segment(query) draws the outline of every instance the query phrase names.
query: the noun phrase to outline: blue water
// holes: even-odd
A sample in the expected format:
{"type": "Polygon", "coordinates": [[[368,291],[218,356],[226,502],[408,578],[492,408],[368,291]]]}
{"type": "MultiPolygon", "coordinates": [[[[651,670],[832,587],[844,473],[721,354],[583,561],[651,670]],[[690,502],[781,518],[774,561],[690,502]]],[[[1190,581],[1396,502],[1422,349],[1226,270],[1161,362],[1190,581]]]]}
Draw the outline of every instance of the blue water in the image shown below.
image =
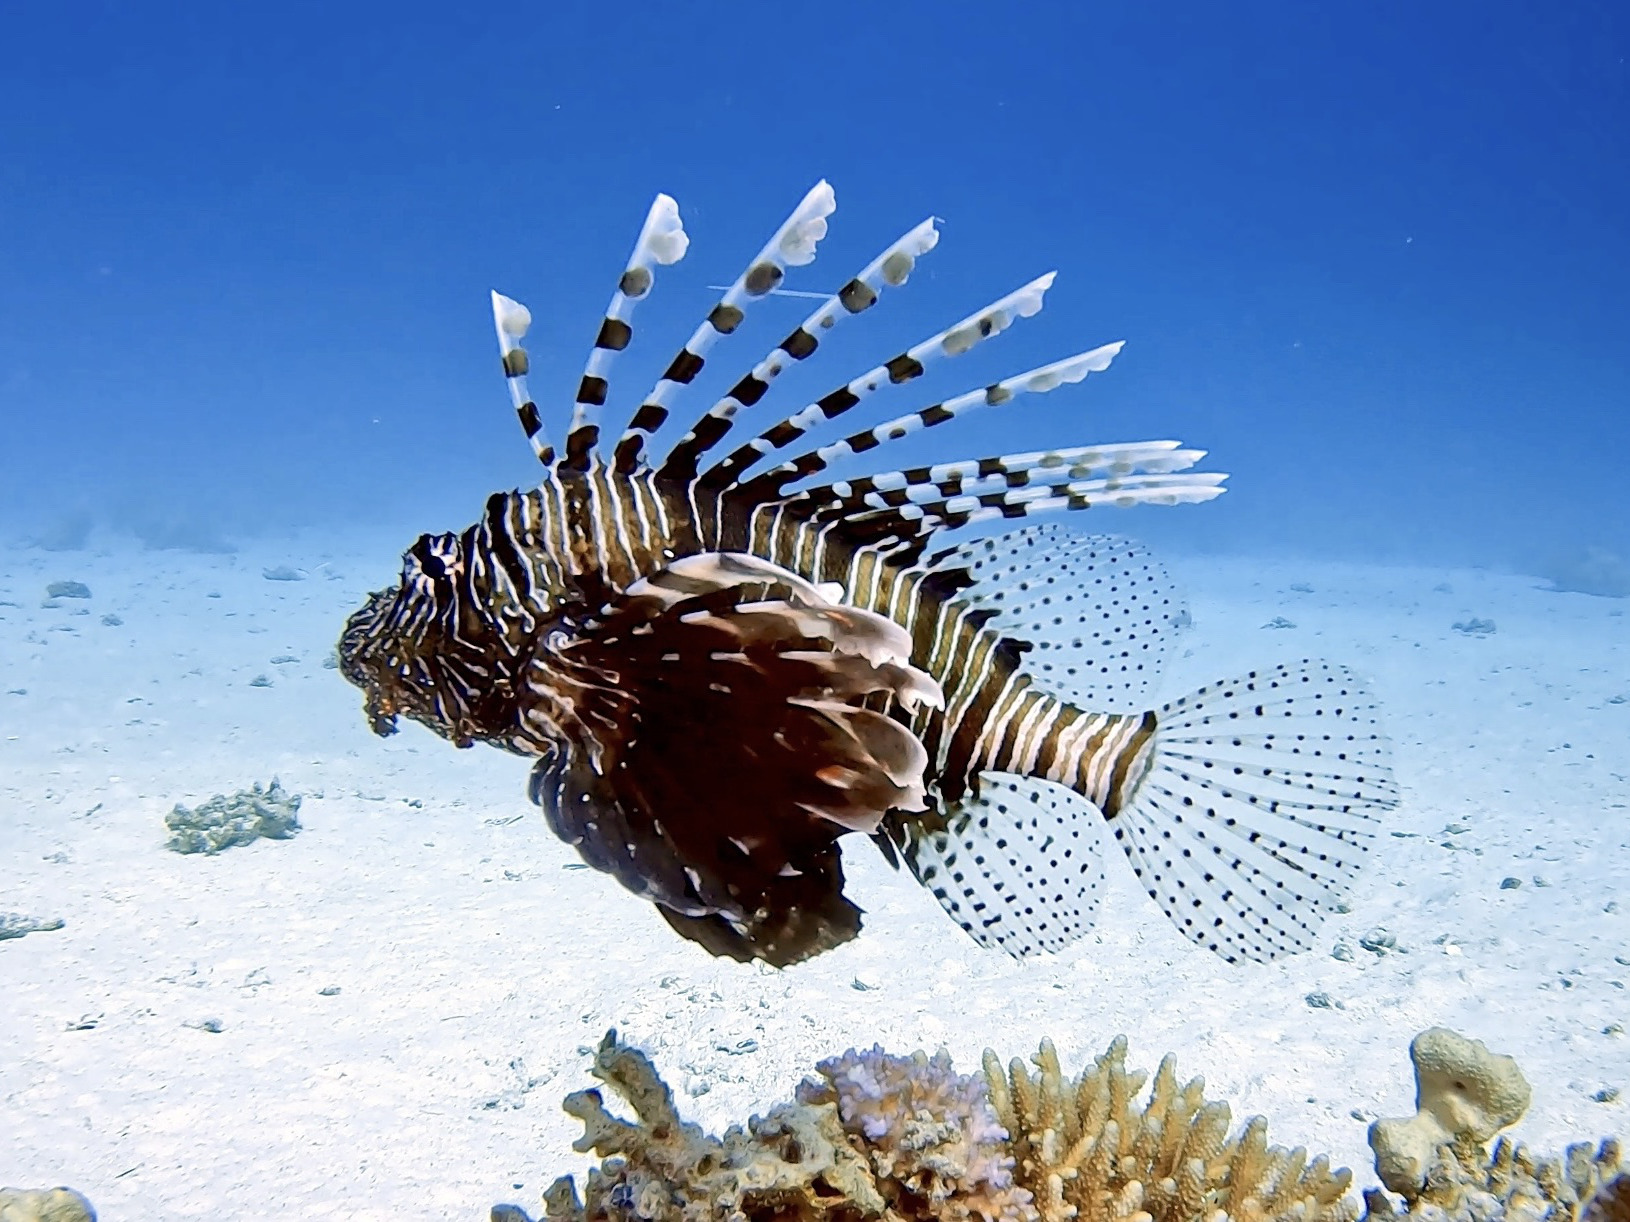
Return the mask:
{"type": "MultiPolygon", "coordinates": [[[[892,413],[1101,342],[1129,340],[1114,369],[1084,385],[939,431],[902,457],[952,458],[1056,444],[1171,437],[1208,449],[1235,489],[1215,505],[1103,523],[1182,550],[1282,551],[1545,571],[1590,545],[1630,555],[1630,486],[1615,469],[1630,440],[1630,43],[1624,11],[1602,4],[1024,6],[1011,12],[955,3],[478,8],[280,5],[275,16],[204,9],[13,7],[0,22],[0,419],[0,531],[42,538],[80,523],[203,542],[360,520],[410,532],[463,525],[488,491],[535,478],[497,373],[485,292],[496,286],[533,307],[534,393],[564,416],[598,318],[648,202],[659,189],[678,197],[694,246],[641,312],[641,339],[620,367],[608,421],[631,408],[714,297],[814,180],[831,179],[840,203],[819,260],[788,285],[828,291],[922,216],[944,217],[944,239],[913,280],[757,412],[817,394],[1048,268],[1061,272],[1043,315],[879,408],[892,413]]],[[[744,339],[718,351],[698,412],[802,315],[806,304],[776,299],[744,339]]]]}

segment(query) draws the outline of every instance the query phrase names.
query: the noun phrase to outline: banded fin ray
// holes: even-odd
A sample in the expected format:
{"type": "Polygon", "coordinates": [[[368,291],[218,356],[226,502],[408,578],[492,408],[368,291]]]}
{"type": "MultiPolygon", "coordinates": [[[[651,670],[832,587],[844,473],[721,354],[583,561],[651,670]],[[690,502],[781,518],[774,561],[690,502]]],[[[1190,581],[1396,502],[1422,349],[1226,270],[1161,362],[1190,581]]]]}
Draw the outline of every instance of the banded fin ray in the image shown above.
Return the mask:
{"type": "Polygon", "coordinates": [[[1041,366],[906,414],[803,453],[736,485],[760,494],[778,494],[789,485],[820,472],[838,460],[869,451],[922,430],[946,423],[980,407],[1004,405],[1022,394],[1045,394],[1061,386],[1079,383],[1092,373],[1107,370],[1125,342],[1118,341],[1041,366]]]}
{"type": "Polygon", "coordinates": [[[797,411],[739,447],[704,473],[700,480],[707,487],[724,487],[743,482],[741,477],[768,455],[793,443],[815,427],[843,415],[887,384],[901,385],[922,375],[935,360],[962,355],[985,340],[1006,331],[1017,319],[1033,317],[1043,309],[1045,295],[1057,275],[1053,271],[1031,281],[862,374],[797,411]]]}
{"type": "Polygon", "coordinates": [[[563,465],[569,470],[587,470],[599,438],[598,413],[607,401],[610,368],[615,358],[632,340],[631,318],[636,304],[648,296],[654,284],[654,267],[676,265],[684,256],[690,244],[673,197],[658,193],[646,216],[632,253],[599,328],[576,395],[563,465]]]}
{"type": "Polygon", "coordinates": [[[1225,493],[1225,473],[1181,473],[1065,481],[1057,484],[1039,484],[975,494],[964,494],[928,502],[853,512],[832,521],[855,540],[924,540],[942,531],[1000,519],[1015,520],[1055,511],[1079,511],[1097,508],[1128,508],[1140,505],[1170,505],[1205,502],[1225,493]]]}
{"type": "Polygon", "coordinates": [[[829,333],[844,319],[869,309],[887,288],[905,284],[920,257],[935,248],[940,237],[932,216],[895,241],[835,293],[822,298],[822,303],[690,428],[672,449],[665,465],[670,470],[694,475],[699,459],[727,435],[736,416],[742,409],[754,406],[767,392],[771,383],[792,362],[807,360],[818,349],[822,335],[829,333]]]}
{"type": "Polygon", "coordinates": [[[865,509],[891,509],[910,504],[924,505],[962,495],[978,495],[1018,488],[1050,487],[1097,478],[1127,479],[1132,476],[1175,473],[1190,469],[1206,452],[1180,449],[1177,442],[1121,443],[1001,456],[956,462],[841,481],[791,494],[786,500],[789,505],[807,501],[819,506],[813,520],[844,516],[865,509]]]}
{"type": "Polygon", "coordinates": [[[1018,958],[1064,950],[1094,926],[1105,883],[1102,817],[1092,802],[1057,783],[1007,772],[986,771],[979,774],[977,786],[944,813],[942,830],[920,825],[900,836],[900,823],[888,824],[894,843],[916,878],[977,944],[1018,958]]]}
{"type": "Polygon", "coordinates": [[[787,266],[804,266],[814,260],[817,246],[827,233],[826,219],[836,210],[835,195],[830,185],[823,178],[805,196],[748,265],[689,338],[633,416],[615,448],[614,467],[627,473],[639,469],[644,447],[652,435],[667,419],[672,398],[699,374],[713,345],[723,336],[733,333],[742,321],[747,307],[765,296],[783,280],[787,266]]]}
{"type": "Polygon", "coordinates": [[[529,355],[521,343],[532,323],[530,311],[521,303],[494,290],[490,292],[491,305],[504,374],[514,410],[537,460],[547,468],[554,462],[555,453],[546,427],[528,389],[529,355]]]}

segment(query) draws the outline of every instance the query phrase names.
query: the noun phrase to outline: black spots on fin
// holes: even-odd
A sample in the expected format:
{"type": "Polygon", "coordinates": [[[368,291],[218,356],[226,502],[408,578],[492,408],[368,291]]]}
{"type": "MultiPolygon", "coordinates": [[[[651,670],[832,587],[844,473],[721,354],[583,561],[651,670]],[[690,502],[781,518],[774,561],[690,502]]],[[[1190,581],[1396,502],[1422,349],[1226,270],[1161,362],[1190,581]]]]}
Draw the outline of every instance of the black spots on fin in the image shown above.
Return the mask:
{"type": "Polygon", "coordinates": [[[619,289],[625,296],[635,300],[641,299],[649,293],[654,283],[653,273],[646,267],[631,267],[624,272],[619,282],[619,289]]]}
{"type": "Polygon", "coordinates": [[[828,394],[817,400],[816,405],[829,420],[855,407],[860,401],[859,397],[846,386],[828,394]]]}
{"type": "Polygon", "coordinates": [[[524,431],[529,438],[536,436],[543,427],[539,411],[535,403],[529,400],[517,409],[524,431]]]}
{"type": "Polygon", "coordinates": [[[985,403],[990,406],[999,406],[1011,400],[1014,396],[1012,390],[998,383],[987,387],[985,395],[985,403]]]}
{"type": "Polygon", "coordinates": [[[632,338],[632,327],[623,320],[607,317],[603,321],[595,342],[596,347],[612,351],[621,351],[627,348],[632,338]]]}
{"type": "Polygon", "coordinates": [[[529,371],[529,360],[527,352],[524,348],[517,346],[501,356],[503,369],[506,376],[511,378],[525,376],[529,371]]]}
{"type": "Polygon", "coordinates": [[[949,410],[943,404],[935,404],[923,409],[919,413],[925,427],[938,425],[954,418],[955,413],[949,410]]]}
{"type": "Polygon", "coordinates": [[[744,319],[744,312],[737,306],[720,303],[708,315],[708,322],[722,335],[732,334],[744,319]]]}
{"type": "Polygon", "coordinates": [[[804,360],[817,350],[819,342],[815,336],[800,327],[789,335],[778,347],[794,360],[804,360]]]}
{"type": "MultiPolygon", "coordinates": [[[[755,406],[770,388],[768,383],[752,374],[747,374],[729,391],[729,396],[745,407],[755,406]]],[[[726,421],[726,431],[728,431],[728,421],[726,421]]]]}
{"type": "Polygon", "coordinates": [[[948,807],[938,828],[931,819],[897,825],[903,856],[918,879],[977,944],[1020,958],[1064,949],[1092,929],[1104,887],[1104,844],[1097,810],[1088,800],[1055,783],[1001,772],[981,772],[974,790],[948,807]]]}
{"type": "Polygon", "coordinates": [[[634,414],[629,425],[630,430],[648,433],[653,432],[665,422],[668,416],[668,410],[661,405],[647,402],[641,405],[634,414]]]}
{"type": "MultiPolygon", "coordinates": [[[[965,568],[971,583],[963,597],[977,608],[994,610],[991,629],[1036,645],[1024,668],[1037,684],[1076,705],[1104,712],[1140,712],[1146,709],[1169,647],[1187,616],[1164,568],[1138,543],[1110,536],[1083,534],[1049,522],[951,548],[933,557],[935,567],[965,568]]],[[[1002,494],[980,500],[1005,512],[1002,494]]]]}
{"type": "Polygon", "coordinates": [[[574,430],[567,436],[566,450],[563,460],[565,466],[571,470],[582,471],[587,470],[594,450],[600,435],[599,425],[589,424],[574,430]]]}
{"type": "Polygon", "coordinates": [[[760,262],[749,268],[743,279],[744,290],[751,296],[758,297],[766,295],[779,285],[784,277],[784,270],[775,264],[768,262],[760,262]]]}
{"type": "Polygon", "coordinates": [[[858,314],[876,303],[879,295],[860,279],[852,279],[839,292],[838,297],[845,310],[852,314],[858,314]]]}

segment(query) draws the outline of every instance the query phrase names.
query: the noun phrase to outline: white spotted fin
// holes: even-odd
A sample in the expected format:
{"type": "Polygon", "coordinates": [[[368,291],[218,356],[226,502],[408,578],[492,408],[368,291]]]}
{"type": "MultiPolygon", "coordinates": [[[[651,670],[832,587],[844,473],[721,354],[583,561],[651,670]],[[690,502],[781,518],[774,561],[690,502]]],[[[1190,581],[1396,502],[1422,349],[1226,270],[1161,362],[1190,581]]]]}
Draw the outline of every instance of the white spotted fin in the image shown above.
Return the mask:
{"type": "Polygon", "coordinates": [[[1311,659],[1254,671],[1236,681],[1212,684],[1159,709],[1149,769],[1110,826],[1142,884],[1187,938],[1229,960],[1266,961],[1313,946],[1320,921],[1345,894],[1376,832],[1376,813],[1396,807],[1399,795],[1389,764],[1390,747],[1378,727],[1376,701],[1345,667],[1311,659]]]}
{"type": "Polygon", "coordinates": [[[978,943],[1019,957],[1061,949],[1090,929],[1101,887],[1107,837],[1122,848],[1139,882],[1186,937],[1230,962],[1265,961],[1312,947],[1322,918],[1345,894],[1375,833],[1377,816],[1399,800],[1372,696],[1346,668],[1311,659],[1262,669],[1143,712],[1172,638],[1186,618],[1163,569],[1141,547],[1123,540],[1040,526],[957,546],[932,558],[940,572],[962,571],[974,581],[955,596],[986,629],[1027,647],[1021,664],[1035,692],[992,711],[976,786],[940,803],[940,819],[890,829],[914,874],[978,943]]]}
{"type": "Polygon", "coordinates": [[[915,875],[947,912],[980,945],[1022,958],[1041,952],[1059,952],[1086,934],[1095,922],[1105,880],[1102,816],[1090,801],[1054,782],[1003,772],[982,772],[977,790],[947,811],[945,828],[916,836],[901,849],[915,875]]]}
{"type": "Polygon", "coordinates": [[[1121,537],[1079,534],[1056,524],[1041,524],[994,538],[972,540],[934,556],[934,567],[965,569],[976,583],[958,597],[977,610],[994,611],[987,625],[1001,635],[1030,644],[1023,667],[1037,684],[1077,706],[1103,712],[1147,709],[1171,641],[1189,617],[1165,569],[1142,545],[1121,537]]]}

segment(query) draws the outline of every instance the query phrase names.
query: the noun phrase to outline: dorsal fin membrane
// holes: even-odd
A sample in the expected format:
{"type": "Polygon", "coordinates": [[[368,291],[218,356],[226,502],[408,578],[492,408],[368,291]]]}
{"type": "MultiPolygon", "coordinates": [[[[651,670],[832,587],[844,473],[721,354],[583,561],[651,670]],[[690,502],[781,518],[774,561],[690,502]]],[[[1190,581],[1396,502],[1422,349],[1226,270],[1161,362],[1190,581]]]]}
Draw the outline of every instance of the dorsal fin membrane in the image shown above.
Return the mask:
{"type": "Polygon", "coordinates": [[[915,379],[935,360],[959,355],[1008,328],[1016,319],[1032,317],[1041,311],[1046,291],[1050,288],[1057,273],[1046,273],[811,403],[746,443],[708,470],[701,481],[710,487],[723,487],[739,481],[746,472],[773,451],[794,443],[812,428],[849,411],[885,385],[898,384],[915,379]]]}
{"type": "Polygon", "coordinates": [[[674,472],[694,473],[699,457],[710,450],[727,434],[737,413],[761,400],[771,383],[791,362],[805,360],[816,351],[822,338],[845,318],[871,308],[887,288],[904,285],[919,257],[934,248],[940,238],[932,216],[894,242],[835,294],[831,295],[706,413],[674,447],[666,463],[674,472]]]}
{"type": "Polygon", "coordinates": [[[740,325],[746,308],[781,284],[788,266],[803,266],[814,260],[817,244],[826,234],[826,219],[835,209],[835,195],[824,179],[812,188],[697,328],[636,412],[616,447],[616,467],[628,472],[638,468],[645,444],[654,431],[666,420],[672,396],[696,377],[705,364],[706,354],[720,336],[730,334],[740,325]]]}
{"type": "Polygon", "coordinates": [[[617,354],[629,345],[633,334],[630,322],[636,304],[649,295],[654,283],[654,267],[674,265],[685,256],[689,242],[674,198],[659,193],[648,211],[634,249],[601,324],[578,389],[562,465],[569,470],[587,470],[599,438],[599,412],[607,400],[609,370],[617,354]]]}

